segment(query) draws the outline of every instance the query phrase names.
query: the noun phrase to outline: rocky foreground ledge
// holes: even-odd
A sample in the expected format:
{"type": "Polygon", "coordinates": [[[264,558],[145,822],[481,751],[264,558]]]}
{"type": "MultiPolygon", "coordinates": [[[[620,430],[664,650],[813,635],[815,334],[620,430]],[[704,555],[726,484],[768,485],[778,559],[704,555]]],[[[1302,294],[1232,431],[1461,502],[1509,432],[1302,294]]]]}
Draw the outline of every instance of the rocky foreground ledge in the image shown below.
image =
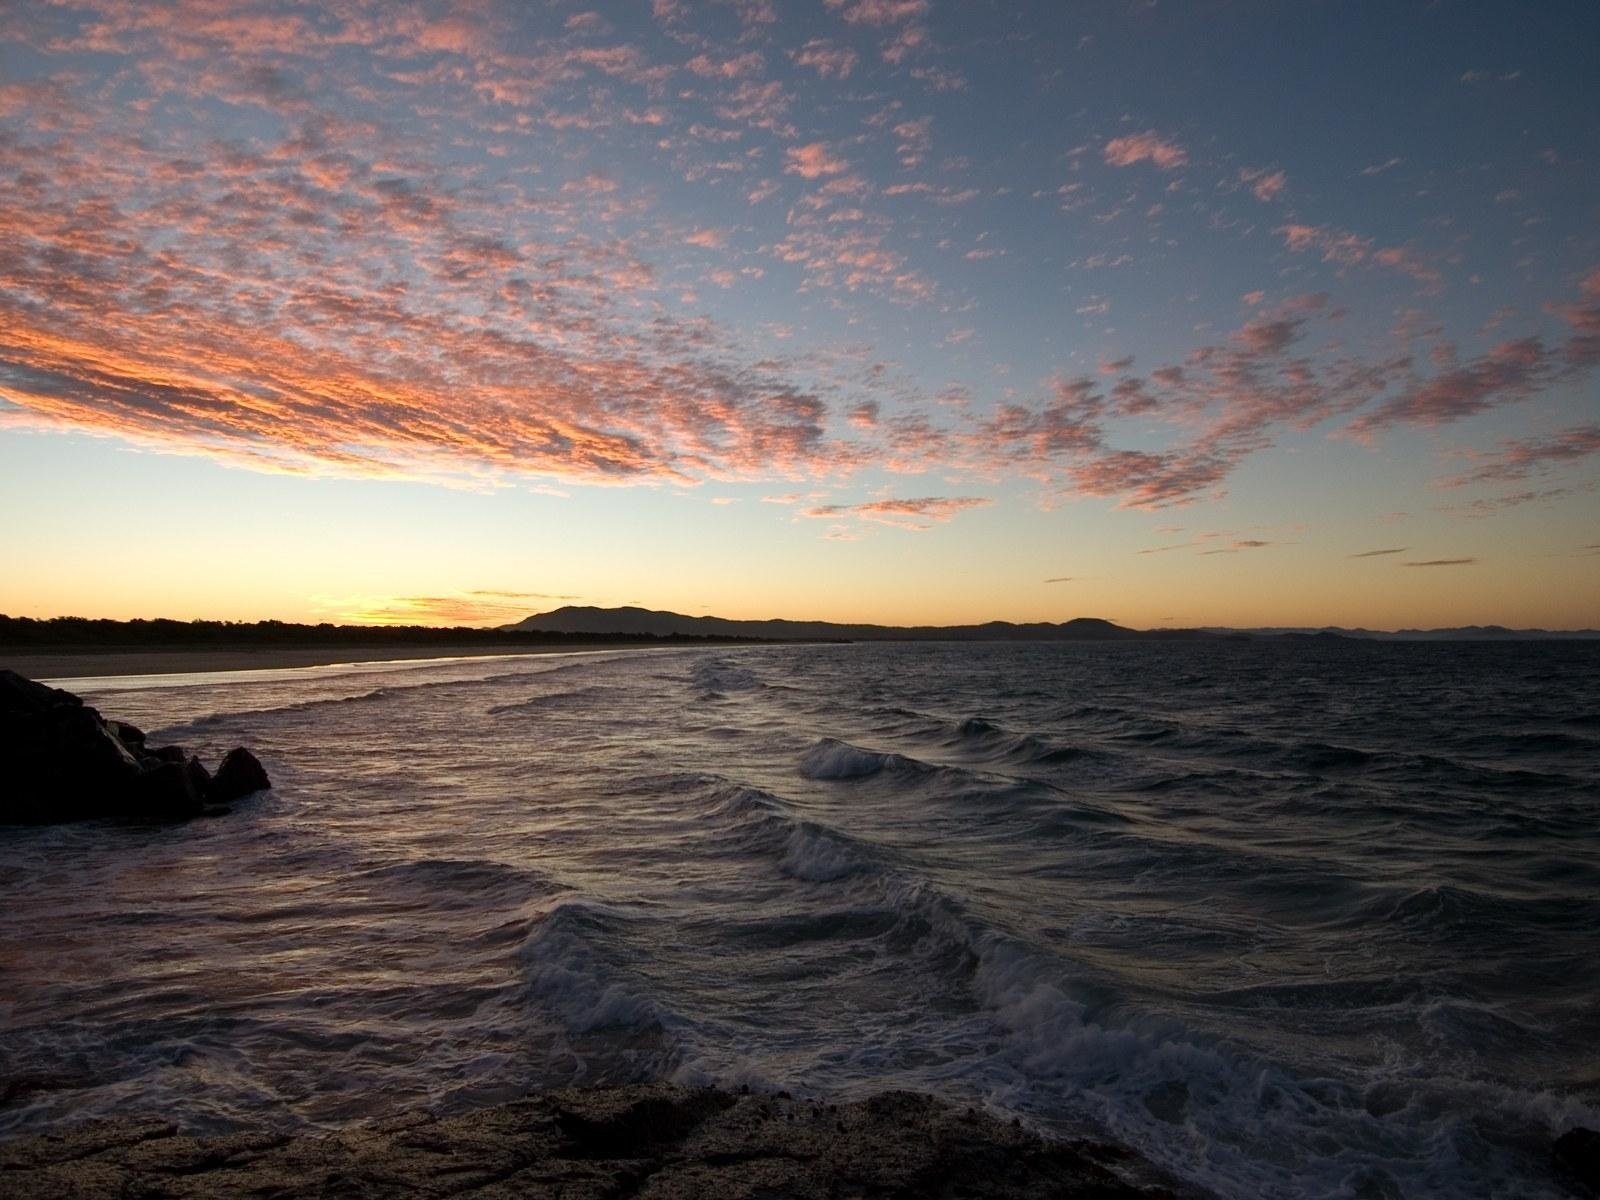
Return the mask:
{"type": "Polygon", "coordinates": [[[953,1108],[927,1096],[893,1091],[858,1103],[831,1105],[786,1097],[656,1085],[564,1090],[446,1119],[421,1114],[328,1135],[238,1134],[188,1138],[162,1122],[107,1121],[0,1145],[0,1194],[20,1200],[216,1197],[558,1197],[569,1200],[633,1197],[651,1200],[731,1200],[736,1197],[1077,1198],[1084,1200],[1171,1200],[1198,1195],[1159,1175],[1125,1149],[1094,1142],[1050,1142],[975,1110],[953,1108]]]}
{"type": "Polygon", "coordinates": [[[129,723],[106,719],[74,694],[36,682],[10,670],[0,669],[0,825],[41,825],[105,818],[146,822],[171,822],[223,811],[228,803],[271,786],[263,766],[242,746],[227,753],[214,775],[182,746],[150,747],[144,732],[129,723]]]}

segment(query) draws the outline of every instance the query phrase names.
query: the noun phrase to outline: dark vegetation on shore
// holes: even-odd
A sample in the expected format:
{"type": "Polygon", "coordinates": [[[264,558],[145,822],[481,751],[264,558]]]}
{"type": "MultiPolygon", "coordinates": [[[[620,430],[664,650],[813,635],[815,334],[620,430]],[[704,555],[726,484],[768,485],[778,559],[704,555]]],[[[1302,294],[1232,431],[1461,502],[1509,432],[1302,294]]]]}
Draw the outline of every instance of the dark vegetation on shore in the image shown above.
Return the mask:
{"type": "Polygon", "coordinates": [[[358,647],[459,647],[466,651],[521,647],[531,650],[554,646],[693,644],[748,643],[771,640],[747,636],[621,632],[565,632],[406,625],[382,626],[290,623],[275,620],[240,622],[207,620],[137,619],[124,621],[67,616],[43,619],[0,615],[0,649],[16,652],[127,649],[173,650],[234,649],[244,647],[281,648],[358,647]]]}

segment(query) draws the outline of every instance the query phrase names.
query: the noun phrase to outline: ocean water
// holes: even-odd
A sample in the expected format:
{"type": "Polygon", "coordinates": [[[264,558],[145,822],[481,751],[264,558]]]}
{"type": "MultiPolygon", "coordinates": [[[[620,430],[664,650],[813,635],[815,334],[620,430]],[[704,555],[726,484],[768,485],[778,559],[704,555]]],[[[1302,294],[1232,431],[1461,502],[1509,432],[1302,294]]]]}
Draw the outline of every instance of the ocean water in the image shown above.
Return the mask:
{"type": "Polygon", "coordinates": [[[170,828],[70,827],[0,833],[0,1138],[102,1115],[156,1114],[198,1130],[331,1127],[421,1105],[456,1111],[550,1085],[670,1078],[847,1097],[905,1086],[982,1104],[1052,1131],[1106,1131],[1187,1178],[1229,1196],[1558,1196],[1547,1147],[1570,1126],[1600,1121],[1600,645],[1182,644],[772,646],[519,657],[72,684],[94,704],[211,758],[239,742],[257,749],[277,786],[227,816],[170,828]]]}

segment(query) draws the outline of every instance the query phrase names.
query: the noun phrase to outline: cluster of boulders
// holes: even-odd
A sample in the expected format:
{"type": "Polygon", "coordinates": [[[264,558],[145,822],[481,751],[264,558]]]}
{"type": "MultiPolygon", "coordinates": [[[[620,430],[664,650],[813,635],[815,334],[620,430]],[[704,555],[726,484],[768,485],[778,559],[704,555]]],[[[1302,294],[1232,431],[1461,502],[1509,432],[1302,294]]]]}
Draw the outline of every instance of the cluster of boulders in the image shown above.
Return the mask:
{"type": "Polygon", "coordinates": [[[260,762],[245,748],[230,750],[214,774],[181,746],[150,747],[143,732],[129,723],[108,720],[74,694],[33,681],[9,670],[0,670],[0,824],[51,824],[99,818],[170,822],[224,810],[227,803],[272,786],[260,762]]]}

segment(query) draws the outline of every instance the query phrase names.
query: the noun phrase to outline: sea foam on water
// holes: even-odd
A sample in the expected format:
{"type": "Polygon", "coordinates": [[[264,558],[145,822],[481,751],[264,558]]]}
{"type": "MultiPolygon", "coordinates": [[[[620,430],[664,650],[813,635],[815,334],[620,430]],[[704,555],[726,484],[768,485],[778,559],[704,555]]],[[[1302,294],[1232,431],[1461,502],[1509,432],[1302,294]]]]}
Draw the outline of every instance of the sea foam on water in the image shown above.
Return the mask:
{"type": "Polygon", "coordinates": [[[773,646],[531,657],[73,684],[92,704],[205,754],[248,739],[276,784],[226,820],[149,830],[90,825],[13,832],[0,846],[0,945],[7,946],[0,1077],[31,1081],[0,1109],[0,1135],[60,1128],[94,1115],[156,1115],[197,1130],[331,1128],[424,1103],[449,1112],[551,1085],[672,1079],[848,1099],[899,1086],[933,1092],[1053,1131],[1102,1131],[1225,1196],[1559,1196],[1548,1162],[1550,1139],[1575,1124],[1600,1125],[1600,968],[1592,949],[1600,918],[1600,652],[1587,645],[1226,644],[773,646]]]}

